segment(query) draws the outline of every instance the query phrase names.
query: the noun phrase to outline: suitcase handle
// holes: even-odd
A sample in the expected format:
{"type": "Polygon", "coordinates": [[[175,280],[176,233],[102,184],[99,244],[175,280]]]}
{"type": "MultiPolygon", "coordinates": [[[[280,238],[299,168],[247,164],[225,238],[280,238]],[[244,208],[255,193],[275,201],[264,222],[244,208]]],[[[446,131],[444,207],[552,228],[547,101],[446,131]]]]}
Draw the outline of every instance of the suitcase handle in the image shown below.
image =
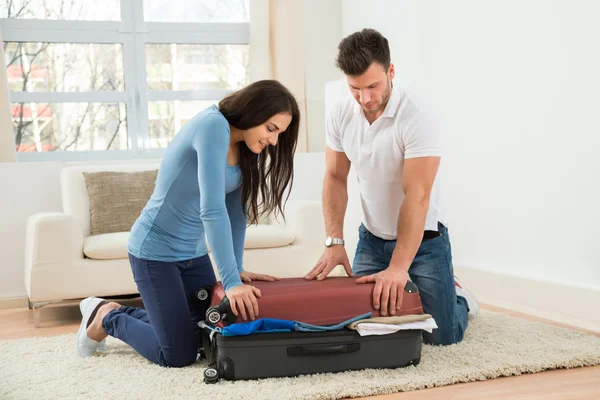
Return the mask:
{"type": "Polygon", "coordinates": [[[346,343],[348,344],[336,345],[312,346],[306,346],[288,347],[287,352],[288,356],[320,355],[333,354],[337,354],[357,352],[360,350],[360,343],[346,343]]]}
{"type": "Polygon", "coordinates": [[[404,290],[408,293],[416,293],[418,292],[418,288],[417,287],[412,281],[408,280],[405,286],[404,290]]]}

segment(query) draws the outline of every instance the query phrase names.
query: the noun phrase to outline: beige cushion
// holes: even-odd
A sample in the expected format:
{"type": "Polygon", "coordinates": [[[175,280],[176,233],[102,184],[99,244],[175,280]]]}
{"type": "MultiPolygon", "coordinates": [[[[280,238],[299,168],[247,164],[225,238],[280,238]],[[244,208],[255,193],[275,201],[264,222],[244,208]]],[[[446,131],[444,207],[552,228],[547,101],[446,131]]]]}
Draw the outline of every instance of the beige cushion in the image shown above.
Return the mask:
{"type": "Polygon", "coordinates": [[[245,249],[272,248],[277,247],[281,247],[293,244],[295,237],[292,232],[275,225],[263,225],[259,224],[257,225],[252,225],[247,228],[245,244],[245,249]]]}
{"type": "MultiPolygon", "coordinates": [[[[127,244],[129,236],[129,232],[114,233],[85,237],[83,244],[83,249],[85,256],[91,259],[106,260],[128,258],[127,244]]],[[[289,231],[278,226],[270,225],[259,225],[249,225],[246,234],[245,249],[253,249],[283,247],[292,244],[295,240],[294,235],[289,231]]]]}
{"type": "MultiPolygon", "coordinates": [[[[251,249],[270,248],[281,247],[289,245],[293,243],[295,239],[293,233],[278,226],[274,225],[266,225],[260,224],[256,225],[251,225],[247,227],[244,249],[251,249]]],[[[207,242],[208,248],[210,252],[210,247],[207,242]]]]}
{"type": "Polygon", "coordinates": [[[83,165],[73,166],[67,163],[60,173],[60,181],[63,212],[68,215],[72,215],[77,219],[81,226],[83,236],[86,237],[90,235],[90,211],[89,198],[83,173],[87,173],[105,171],[126,172],[149,171],[157,170],[160,165],[160,159],[156,160],[152,160],[148,163],[129,162],[122,164],[116,164],[112,163],[103,165],[83,165]]]}
{"type": "Polygon", "coordinates": [[[96,235],[129,231],[153,193],[158,170],[150,171],[128,172],[105,171],[99,172],[83,172],[89,199],[90,221],[90,235],[96,235]]]}
{"type": "Polygon", "coordinates": [[[104,260],[108,260],[128,258],[127,246],[130,232],[120,232],[91,236],[84,239],[83,246],[83,251],[85,256],[92,259],[104,260]]]}

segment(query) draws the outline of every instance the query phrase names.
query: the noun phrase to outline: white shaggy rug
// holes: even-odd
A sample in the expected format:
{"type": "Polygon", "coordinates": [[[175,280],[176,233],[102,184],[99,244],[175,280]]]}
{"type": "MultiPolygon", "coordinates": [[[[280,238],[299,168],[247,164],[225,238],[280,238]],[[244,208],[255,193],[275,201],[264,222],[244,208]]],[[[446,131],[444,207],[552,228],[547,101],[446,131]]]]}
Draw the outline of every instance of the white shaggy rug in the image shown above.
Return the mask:
{"type": "Polygon", "coordinates": [[[424,346],[419,366],[388,370],[367,370],[334,374],[323,374],[300,377],[231,382],[223,381],[213,385],[203,384],[204,362],[182,369],[168,369],[152,365],[122,342],[109,338],[110,353],[83,359],[78,358],[75,349],[75,334],[42,338],[0,341],[0,400],[83,399],[335,399],[391,393],[541,371],[548,369],[600,365],[600,338],[576,331],[540,324],[495,313],[482,311],[479,318],[471,321],[463,343],[446,347],[424,346]]]}

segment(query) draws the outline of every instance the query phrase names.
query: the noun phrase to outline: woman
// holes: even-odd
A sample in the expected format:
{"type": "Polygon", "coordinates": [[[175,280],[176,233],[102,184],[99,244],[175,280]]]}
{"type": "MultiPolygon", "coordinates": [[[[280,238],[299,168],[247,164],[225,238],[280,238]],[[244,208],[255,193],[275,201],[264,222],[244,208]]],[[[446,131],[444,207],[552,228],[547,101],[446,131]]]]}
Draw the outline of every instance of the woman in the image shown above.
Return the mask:
{"type": "Polygon", "coordinates": [[[241,315],[243,320],[254,319],[259,315],[257,299],[261,294],[257,288],[244,284],[256,280],[273,281],[275,277],[244,271],[242,261],[247,223],[256,223],[261,213],[282,212],[283,193],[293,180],[293,156],[296,148],[300,116],[298,105],[290,92],[277,81],[267,80],[251,84],[198,114],[181,129],[167,148],[158,173],[154,192],[132,229],[128,245],[129,257],[133,275],[146,310],[121,305],[93,297],[82,300],[80,307],[83,317],[78,336],[78,352],[83,358],[106,348],[105,338],[109,335],[126,342],[147,359],[162,366],[183,367],[195,362],[200,339],[198,317],[192,308],[192,298],[198,289],[214,283],[216,279],[206,245],[206,236],[220,276],[235,315],[241,315]]]}

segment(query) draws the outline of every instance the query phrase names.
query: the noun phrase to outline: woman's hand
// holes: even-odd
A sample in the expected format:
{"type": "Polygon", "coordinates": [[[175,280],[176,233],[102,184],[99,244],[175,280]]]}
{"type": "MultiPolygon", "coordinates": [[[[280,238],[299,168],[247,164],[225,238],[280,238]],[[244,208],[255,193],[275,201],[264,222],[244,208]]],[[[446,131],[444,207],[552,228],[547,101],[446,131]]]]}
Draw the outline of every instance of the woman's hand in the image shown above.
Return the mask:
{"type": "Polygon", "coordinates": [[[249,283],[253,281],[275,281],[280,280],[280,278],[265,274],[260,274],[247,271],[245,271],[240,273],[240,277],[243,282],[249,283]]]}
{"type": "MultiPolygon", "coordinates": [[[[255,287],[248,285],[242,285],[225,292],[229,300],[232,311],[237,316],[241,315],[241,316],[244,321],[253,320],[259,315],[259,309],[257,299],[261,297],[261,291],[255,287]]],[[[249,283],[253,281],[275,281],[280,279],[280,278],[265,274],[259,274],[246,271],[240,273],[240,277],[243,282],[249,283]]]]}
{"type": "Polygon", "coordinates": [[[255,320],[259,313],[259,309],[257,299],[261,297],[261,292],[259,289],[249,285],[239,285],[227,291],[226,292],[233,313],[237,316],[241,315],[243,320],[247,321],[249,316],[251,320],[255,320]]]}

